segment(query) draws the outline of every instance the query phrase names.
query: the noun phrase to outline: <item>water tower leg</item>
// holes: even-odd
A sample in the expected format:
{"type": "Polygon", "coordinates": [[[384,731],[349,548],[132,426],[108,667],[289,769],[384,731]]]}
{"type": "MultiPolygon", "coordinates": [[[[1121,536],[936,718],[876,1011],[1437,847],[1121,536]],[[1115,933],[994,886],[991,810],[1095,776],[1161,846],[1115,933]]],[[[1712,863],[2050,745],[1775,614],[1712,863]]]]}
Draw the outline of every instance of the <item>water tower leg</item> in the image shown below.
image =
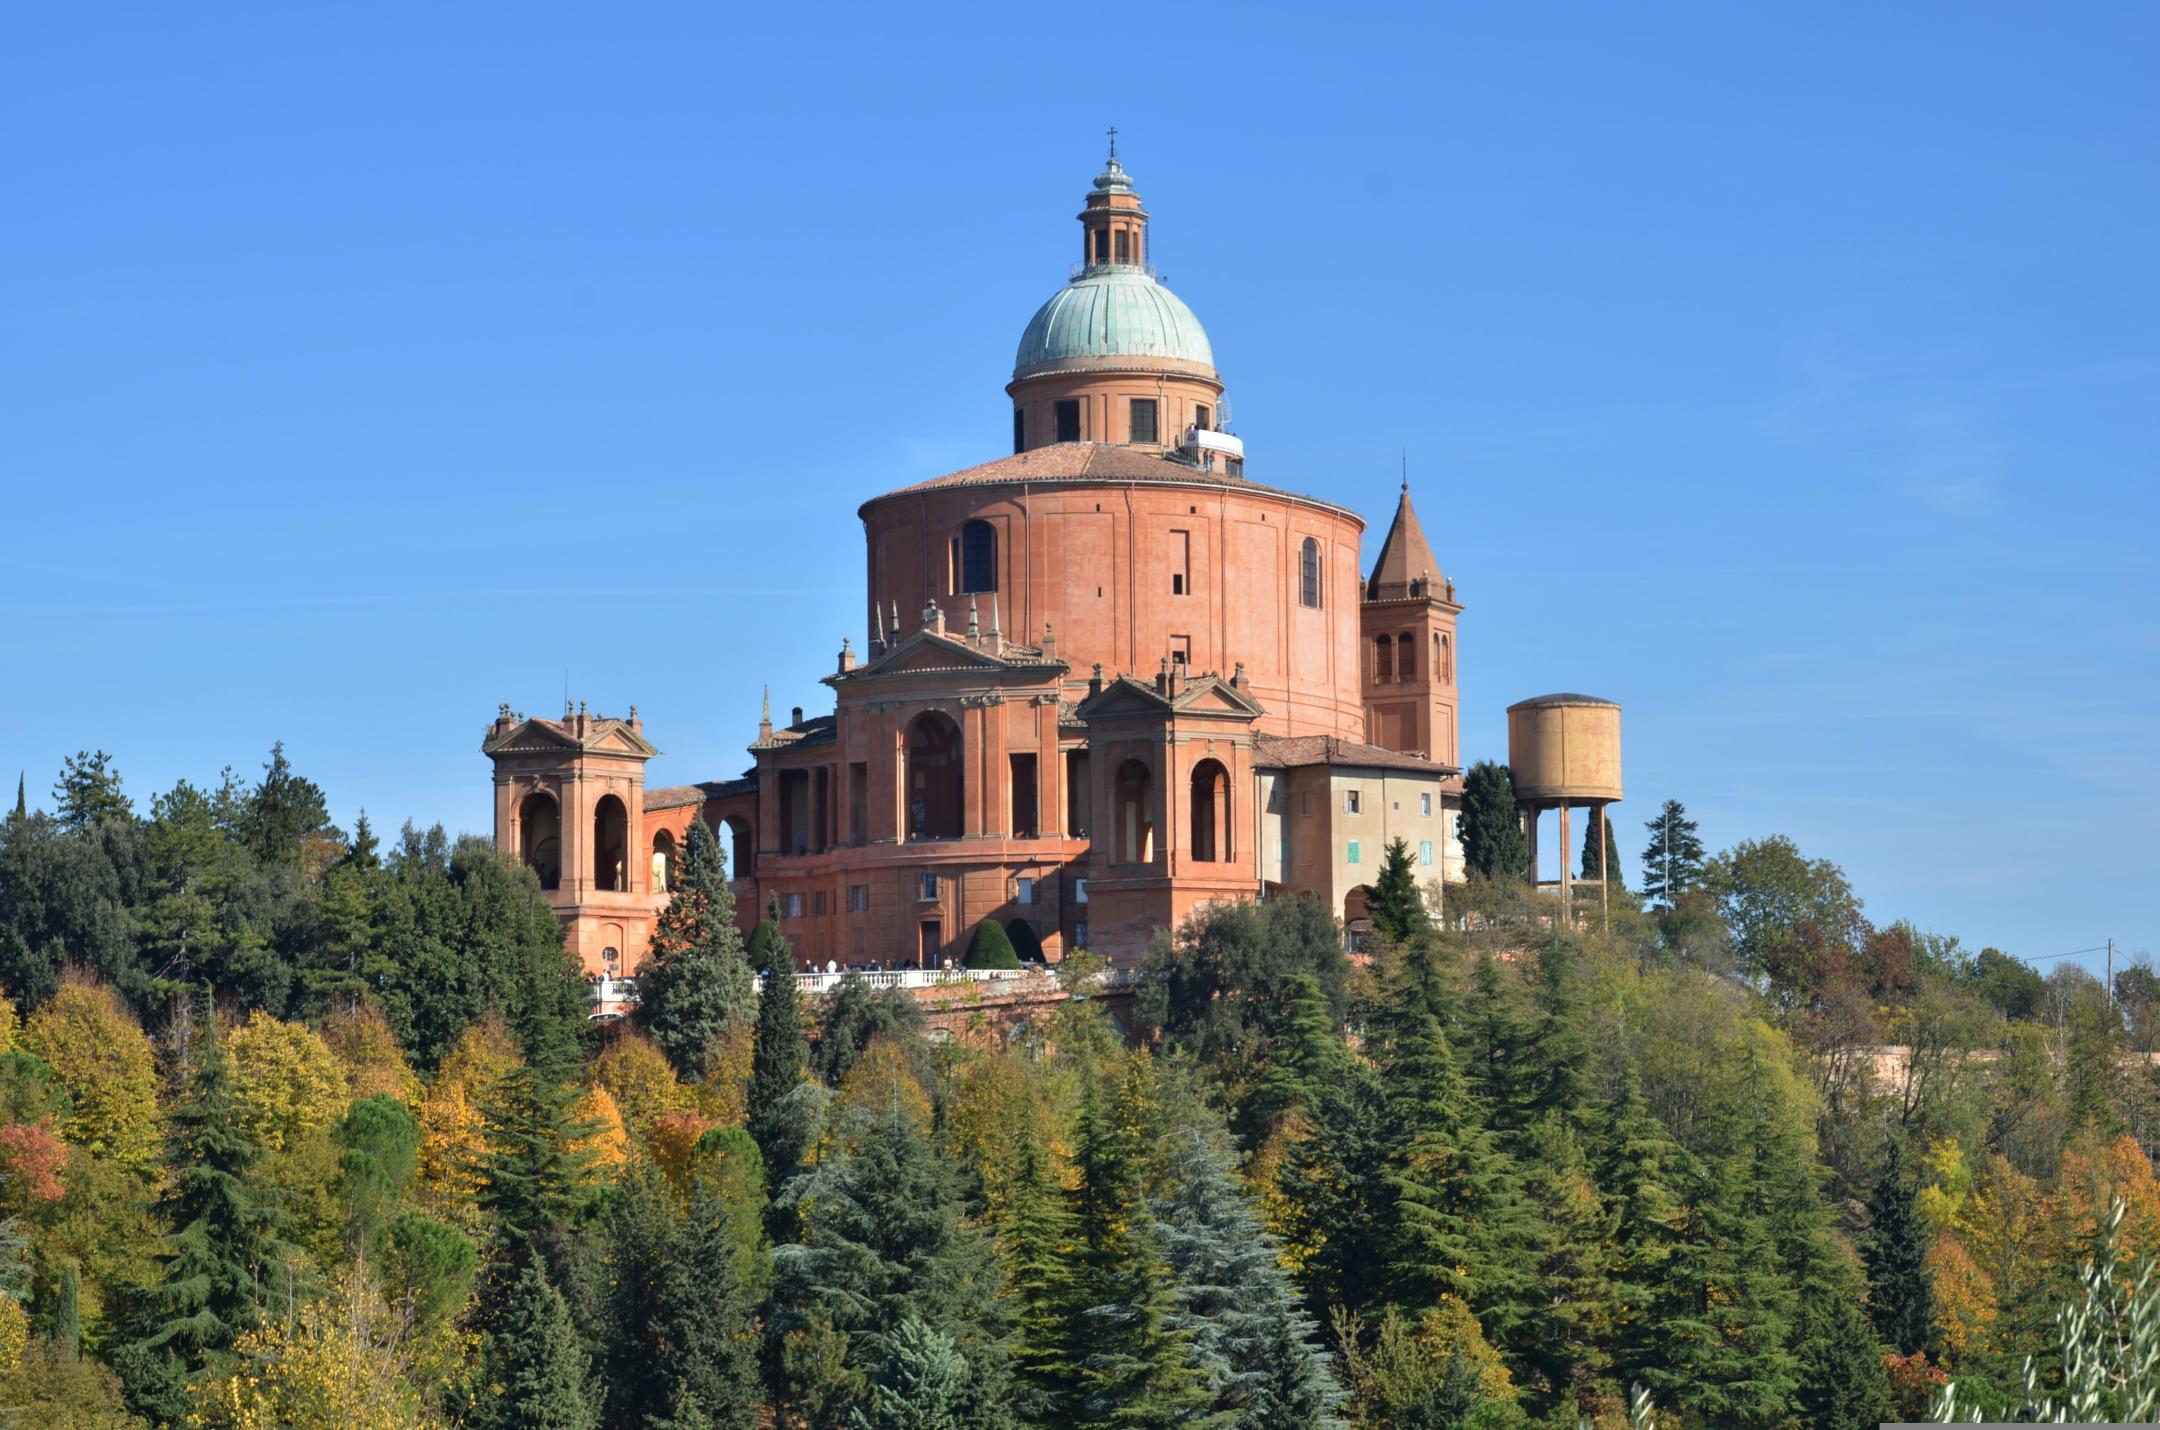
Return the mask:
{"type": "Polygon", "coordinates": [[[1529,876],[1533,890],[1537,887],[1539,880],[1539,853],[1538,836],[1539,808],[1533,804],[1521,808],[1521,816],[1529,853],[1529,876]]]}
{"type": "Polygon", "coordinates": [[[1609,892],[1612,880],[1610,864],[1611,853],[1606,839],[1608,823],[1603,804],[1594,808],[1593,815],[1596,819],[1598,828],[1601,908],[1604,930],[1610,931],[1610,915],[1609,892]]]}
{"type": "Polygon", "coordinates": [[[1570,803],[1563,799],[1558,808],[1559,868],[1559,883],[1563,925],[1572,927],[1572,910],[1571,809],[1570,803]]]}

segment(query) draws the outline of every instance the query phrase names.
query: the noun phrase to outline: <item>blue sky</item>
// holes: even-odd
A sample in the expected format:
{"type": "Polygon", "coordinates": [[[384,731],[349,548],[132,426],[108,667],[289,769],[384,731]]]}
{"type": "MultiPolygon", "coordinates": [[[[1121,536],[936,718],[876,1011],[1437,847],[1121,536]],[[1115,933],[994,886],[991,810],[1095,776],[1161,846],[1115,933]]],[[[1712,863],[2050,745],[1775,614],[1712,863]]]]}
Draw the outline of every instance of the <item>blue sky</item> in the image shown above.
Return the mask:
{"type": "Polygon", "coordinates": [[[2160,952],[2151,867],[2160,838],[2160,562],[2154,476],[2160,448],[2160,100],[2150,78],[2160,14],[2152,5],[1187,8],[260,5],[10,6],[0,20],[0,670],[0,756],[41,791],[76,747],[114,751],[135,795],[257,764],[274,739],[351,814],[486,828],[489,780],[476,744],[498,701],[549,713],[565,689],[611,712],[637,701],[661,747],[656,783],[741,771],[760,693],[815,709],[843,633],[861,639],[860,499],[1001,452],[1013,343],[1077,251],[1073,220],[1110,124],[1155,218],[1154,257],[1209,327],[1257,478],[1387,516],[1404,448],[1424,524],[1462,595],[1466,757],[1501,756],[1507,703],[1549,689],[1585,689],[1625,704],[1628,801],[1614,812],[1629,873],[1659,800],[1684,799],[1713,847],[1779,831],[1848,869],[1871,913],[2036,957],[2102,942],[2160,952]]]}

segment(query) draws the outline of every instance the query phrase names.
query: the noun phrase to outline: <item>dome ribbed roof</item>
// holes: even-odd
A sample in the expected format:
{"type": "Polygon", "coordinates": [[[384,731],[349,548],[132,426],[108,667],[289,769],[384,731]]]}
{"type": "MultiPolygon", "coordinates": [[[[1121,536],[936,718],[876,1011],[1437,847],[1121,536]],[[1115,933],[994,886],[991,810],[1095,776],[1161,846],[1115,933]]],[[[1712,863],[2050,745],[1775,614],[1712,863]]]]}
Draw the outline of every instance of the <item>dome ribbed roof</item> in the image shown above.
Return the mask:
{"type": "Polygon", "coordinates": [[[1017,372],[1072,359],[1119,357],[1170,358],[1214,369],[1211,345],[1199,320],[1178,297],[1139,267],[1108,267],[1088,272],[1051,297],[1031,319],[1020,340],[1015,365],[1017,372]]]}

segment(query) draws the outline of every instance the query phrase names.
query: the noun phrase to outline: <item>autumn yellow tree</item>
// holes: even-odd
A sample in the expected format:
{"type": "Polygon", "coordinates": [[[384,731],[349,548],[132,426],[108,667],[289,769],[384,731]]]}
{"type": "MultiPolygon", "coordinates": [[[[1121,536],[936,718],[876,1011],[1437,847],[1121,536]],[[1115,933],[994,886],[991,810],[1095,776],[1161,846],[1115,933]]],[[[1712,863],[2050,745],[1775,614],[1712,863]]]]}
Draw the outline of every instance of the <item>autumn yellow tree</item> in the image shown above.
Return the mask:
{"type": "Polygon", "coordinates": [[[615,1041],[591,1066],[592,1081],[610,1093],[632,1138],[642,1144],[658,1118],[689,1108],[691,1100],[664,1054],[649,1039],[627,1035],[615,1041]]]}
{"type": "Polygon", "coordinates": [[[352,1100],[379,1094],[397,1098],[417,1113],[425,1098],[426,1088],[409,1065],[395,1032],[380,1010],[372,1002],[361,1002],[338,1010],[323,1020],[320,1033],[344,1072],[352,1100]]]}
{"type": "Polygon", "coordinates": [[[414,1388],[414,1348],[406,1342],[399,1317],[384,1303],[361,1263],[355,1263],[331,1294],[302,1307],[289,1321],[274,1318],[240,1338],[235,1348],[241,1364],[229,1375],[199,1384],[188,1424],[206,1430],[431,1430],[440,1424],[414,1388]]]}
{"type": "Polygon", "coordinates": [[[748,1086],[755,1045],[756,1030],[754,1020],[737,1019],[707,1044],[700,1081],[688,1090],[700,1112],[722,1126],[741,1126],[747,1119],[748,1086]]]}
{"type": "Polygon", "coordinates": [[[487,1120],[482,1110],[502,1078],[522,1063],[514,1037],[500,1018],[491,1016],[467,1027],[443,1058],[419,1112],[421,1139],[416,1185],[422,1205],[445,1220],[470,1229],[480,1216],[474,1199],[480,1184],[478,1164],[486,1149],[487,1120]]]}
{"type": "Polygon", "coordinates": [[[325,1040],[311,1029],[258,1011],[229,1036],[228,1045],[233,1064],[233,1093],[242,1126],[257,1144],[273,1152],[283,1152],[336,1122],[351,1100],[345,1075],[325,1040]]]}
{"type": "Polygon", "coordinates": [[[598,1177],[611,1178],[628,1162],[628,1136],[622,1117],[613,1097],[606,1088],[595,1085],[589,1088],[573,1103],[570,1113],[570,1124],[591,1129],[583,1136],[572,1140],[576,1147],[590,1153],[589,1170],[598,1177]]]}
{"type": "Polygon", "coordinates": [[[160,1149],[157,1071],[151,1044],[111,988],[85,978],[70,976],[21,1030],[20,1046],[48,1063],[73,1101],[73,1112],[64,1129],[69,1140],[129,1171],[146,1176],[155,1165],[160,1149]]]}

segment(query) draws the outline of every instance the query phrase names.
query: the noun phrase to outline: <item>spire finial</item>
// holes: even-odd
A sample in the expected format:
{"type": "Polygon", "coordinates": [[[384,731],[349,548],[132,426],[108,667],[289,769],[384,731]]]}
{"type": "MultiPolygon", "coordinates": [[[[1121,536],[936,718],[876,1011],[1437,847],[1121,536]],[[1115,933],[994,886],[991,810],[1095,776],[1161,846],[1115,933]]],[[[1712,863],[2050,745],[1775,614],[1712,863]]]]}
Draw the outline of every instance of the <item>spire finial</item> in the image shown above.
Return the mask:
{"type": "Polygon", "coordinates": [[[1114,163],[1117,157],[1116,140],[1118,130],[1114,125],[1107,130],[1109,142],[1109,159],[1114,163]]]}
{"type": "Polygon", "coordinates": [[[1406,497],[1408,488],[1407,479],[1407,450],[1405,446],[1402,453],[1402,464],[1401,491],[1406,497]]]}

